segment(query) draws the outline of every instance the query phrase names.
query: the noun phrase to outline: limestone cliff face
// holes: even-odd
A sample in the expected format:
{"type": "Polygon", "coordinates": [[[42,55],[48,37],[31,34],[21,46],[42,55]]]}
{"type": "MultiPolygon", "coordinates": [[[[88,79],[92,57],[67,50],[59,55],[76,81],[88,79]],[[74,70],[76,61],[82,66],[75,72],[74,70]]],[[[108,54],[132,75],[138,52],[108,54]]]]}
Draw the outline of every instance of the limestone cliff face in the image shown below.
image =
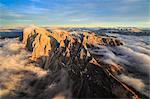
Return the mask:
{"type": "Polygon", "coordinates": [[[23,38],[23,43],[25,47],[27,47],[31,52],[32,50],[32,55],[31,59],[34,60],[35,60],[41,56],[47,56],[50,54],[48,53],[51,48],[50,43],[50,38],[48,36],[50,33],[45,30],[45,29],[37,27],[30,27],[25,29],[24,28],[23,35],[24,33],[23,38]]]}
{"type": "Polygon", "coordinates": [[[119,46],[123,44],[121,41],[115,38],[109,37],[104,37],[96,36],[93,32],[92,34],[88,33],[84,33],[80,35],[72,35],[67,32],[53,32],[51,33],[42,28],[36,27],[29,27],[24,30],[24,34],[23,41],[24,45],[31,51],[32,51],[32,55],[31,59],[35,61],[38,59],[42,60],[41,67],[49,71],[50,72],[45,78],[35,81],[38,82],[33,85],[33,88],[29,89],[32,94],[29,93],[29,96],[38,98],[43,97],[48,98],[52,98],[58,95],[63,94],[64,97],[83,98],[138,98],[138,95],[133,91],[125,84],[119,80],[113,75],[121,69],[117,66],[109,66],[106,68],[105,64],[103,64],[99,62],[94,58],[90,52],[87,47],[87,45],[91,45],[112,46],[119,46]],[[55,84],[55,90],[54,88],[48,86],[53,86],[51,85],[55,84]],[[66,77],[62,77],[62,76],[62,75],[66,77]],[[50,94],[53,93],[53,95],[50,94]],[[42,85],[43,87],[40,86],[42,85]]]}
{"type": "Polygon", "coordinates": [[[115,38],[111,37],[99,36],[94,33],[89,33],[85,32],[83,33],[85,41],[87,44],[91,44],[96,45],[94,44],[103,45],[116,46],[117,46],[124,45],[122,44],[124,43],[119,40],[115,38]]]}
{"type": "Polygon", "coordinates": [[[33,26],[35,27],[29,27],[24,29],[23,34],[23,43],[25,47],[27,47],[31,52],[32,50],[32,55],[31,59],[36,61],[36,59],[42,56],[48,56],[49,53],[48,53],[51,49],[52,46],[56,45],[56,43],[58,43],[60,47],[65,47],[65,42],[69,41],[68,42],[69,44],[67,49],[67,51],[70,46],[76,40],[81,43],[82,42],[82,43],[87,50],[86,45],[86,44],[91,45],[96,45],[94,44],[103,45],[118,46],[123,45],[123,43],[117,39],[110,37],[103,37],[97,36],[93,33],[89,34],[91,33],[84,32],[82,35],[78,35],[78,37],[76,37],[71,35],[70,36],[68,32],[55,32],[51,33],[42,28],[37,27],[33,26]],[[82,41],[81,40],[82,38],[82,41]]]}

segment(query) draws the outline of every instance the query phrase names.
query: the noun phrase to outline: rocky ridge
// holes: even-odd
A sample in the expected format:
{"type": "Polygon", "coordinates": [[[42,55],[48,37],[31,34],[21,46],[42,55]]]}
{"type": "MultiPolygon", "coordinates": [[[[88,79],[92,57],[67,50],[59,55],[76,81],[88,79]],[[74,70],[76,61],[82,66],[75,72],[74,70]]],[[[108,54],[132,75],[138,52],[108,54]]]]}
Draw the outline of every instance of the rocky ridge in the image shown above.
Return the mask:
{"type": "Polygon", "coordinates": [[[88,47],[94,47],[95,45],[106,46],[119,46],[123,45],[123,42],[115,38],[106,36],[99,36],[93,33],[87,33],[85,32],[81,34],[69,34],[69,32],[49,32],[43,28],[37,27],[29,27],[23,30],[23,44],[28,50],[32,52],[31,60],[35,61],[40,64],[41,67],[50,72],[45,77],[34,80],[29,86],[28,91],[25,96],[32,98],[43,98],[45,99],[58,97],[71,98],[136,98],[134,99],[141,97],[137,93],[133,91],[131,87],[128,86],[124,83],[119,80],[115,75],[121,71],[121,68],[118,66],[113,66],[115,65],[108,66],[95,59],[88,49],[88,47]]]}

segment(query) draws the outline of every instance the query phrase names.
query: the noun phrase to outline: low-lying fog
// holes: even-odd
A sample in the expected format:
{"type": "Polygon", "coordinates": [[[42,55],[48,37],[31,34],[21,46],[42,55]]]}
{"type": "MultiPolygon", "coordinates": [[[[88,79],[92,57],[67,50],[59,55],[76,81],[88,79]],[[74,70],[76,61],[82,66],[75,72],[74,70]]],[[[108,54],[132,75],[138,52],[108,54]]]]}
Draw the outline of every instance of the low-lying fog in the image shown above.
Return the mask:
{"type": "Polygon", "coordinates": [[[120,75],[118,76],[121,80],[125,82],[139,91],[148,96],[149,96],[150,90],[150,79],[149,81],[150,73],[150,37],[148,36],[133,36],[125,35],[113,34],[107,33],[107,35],[115,36],[124,42],[125,45],[124,46],[112,47],[103,47],[99,46],[99,49],[95,49],[91,51],[91,52],[95,54],[101,55],[105,56],[101,59],[105,62],[111,64],[118,64],[123,67],[125,71],[120,75]]]}
{"type": "Polygon", "coordinates": [[[35,78],[40,77],[46,74],[46,71],[38,67],[36,67],[36,65],[32,63],[29,63],[29,59],[28,59],[31,54],[31,53],[27,51],[23,48],[21,47],[23,46],[21,42],[20,42],[18,38],[13,38],[9,39],[0,39],[0,97],[4,97],[10,95],[8,94],[15,92],[13,91],[19,90],[16,88],[26,88],[26,84],[27,86],[31,80],[35,78]]]}

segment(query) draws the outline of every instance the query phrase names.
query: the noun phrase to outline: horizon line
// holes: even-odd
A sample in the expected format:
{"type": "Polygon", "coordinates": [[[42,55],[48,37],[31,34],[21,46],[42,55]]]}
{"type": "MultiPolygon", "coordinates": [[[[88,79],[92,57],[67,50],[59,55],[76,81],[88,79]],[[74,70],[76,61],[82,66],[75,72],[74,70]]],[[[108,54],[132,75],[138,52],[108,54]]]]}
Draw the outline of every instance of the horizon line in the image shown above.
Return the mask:
{"type": "Polygon", "coordinates": [[[38,24],[31,24],[23,25],[19,24],[21,25],[18,24],[16,25],[0,25],[0,27],[26,27],[34,25],[36,26],[45,27],[53,27],[68,28],[76,28],[74,27],[79,28],[121,28],[119,27],[128,28],[132,28],[130,27],[134,28],[132,27],[139,28],[150,28],[148,24],[148,26],[136,26],[132,25],[134,26],[128,25],[109,25],[111,24],[107,25],[97,25],[99,24],[95,25],[83,25],[77,24],[79,25],[75,24],[77,25],[44,25],[40,24],[42,25],[38,24]]]}

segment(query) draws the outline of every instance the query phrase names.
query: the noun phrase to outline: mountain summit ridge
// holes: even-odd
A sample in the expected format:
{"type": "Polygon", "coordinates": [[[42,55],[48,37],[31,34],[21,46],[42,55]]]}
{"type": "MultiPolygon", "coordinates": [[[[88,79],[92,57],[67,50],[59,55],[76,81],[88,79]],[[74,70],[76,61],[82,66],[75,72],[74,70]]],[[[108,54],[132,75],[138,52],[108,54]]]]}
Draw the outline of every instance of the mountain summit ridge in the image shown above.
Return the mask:
{"type": "Polygon", "coordinates": [[[24,29],[23,36],[23,41],[24,47],[25,47],[32,52],[31,60],[38,62],[42,68],[47,70],[49,71],[48,75],[44,78],[40,79],[37,79],[34,85],[29,87],[30,93],[28,93],[30,97],[43,98],[41,97],[52,98],[56,97],[61,94],[63,97],[68,98],[124,98],[135,98],[135,99],[139,97],[131,88],[124,83],[119,80],[119,79],[114,75],[122,70],[119,67],[115,66],[106,67],[106,66],[99,63],[93,56],[88,49],[88,46],[92,48],[96,45],[105,46],[119,46],[123,45],[123,42],[115,38],[106,36],[99,36],[93,33],[88,33],[84,32],[83,34],[78,35],[72,35],[68,33],[70,32],[49,32],[43,28],[35,27],[31,27],[24,29]],[[50,88],[48,86],[54,85],[52,84],[55,84],[56,89],[50,88]],[[55,91],[53,94],[50,92],[55,91]],[[44,86],[45,87],[40,87],[41,85],[44,86]],[[42,85],[43,83],[47,83],[43,85],[42,85]],[[62,77],[62,76],[62,75],[66,77],[62,77]],[[42,84],[39,86],[37,85],[42,84]],[[35,91],[38,90],[37,92],[35,91]]]}

